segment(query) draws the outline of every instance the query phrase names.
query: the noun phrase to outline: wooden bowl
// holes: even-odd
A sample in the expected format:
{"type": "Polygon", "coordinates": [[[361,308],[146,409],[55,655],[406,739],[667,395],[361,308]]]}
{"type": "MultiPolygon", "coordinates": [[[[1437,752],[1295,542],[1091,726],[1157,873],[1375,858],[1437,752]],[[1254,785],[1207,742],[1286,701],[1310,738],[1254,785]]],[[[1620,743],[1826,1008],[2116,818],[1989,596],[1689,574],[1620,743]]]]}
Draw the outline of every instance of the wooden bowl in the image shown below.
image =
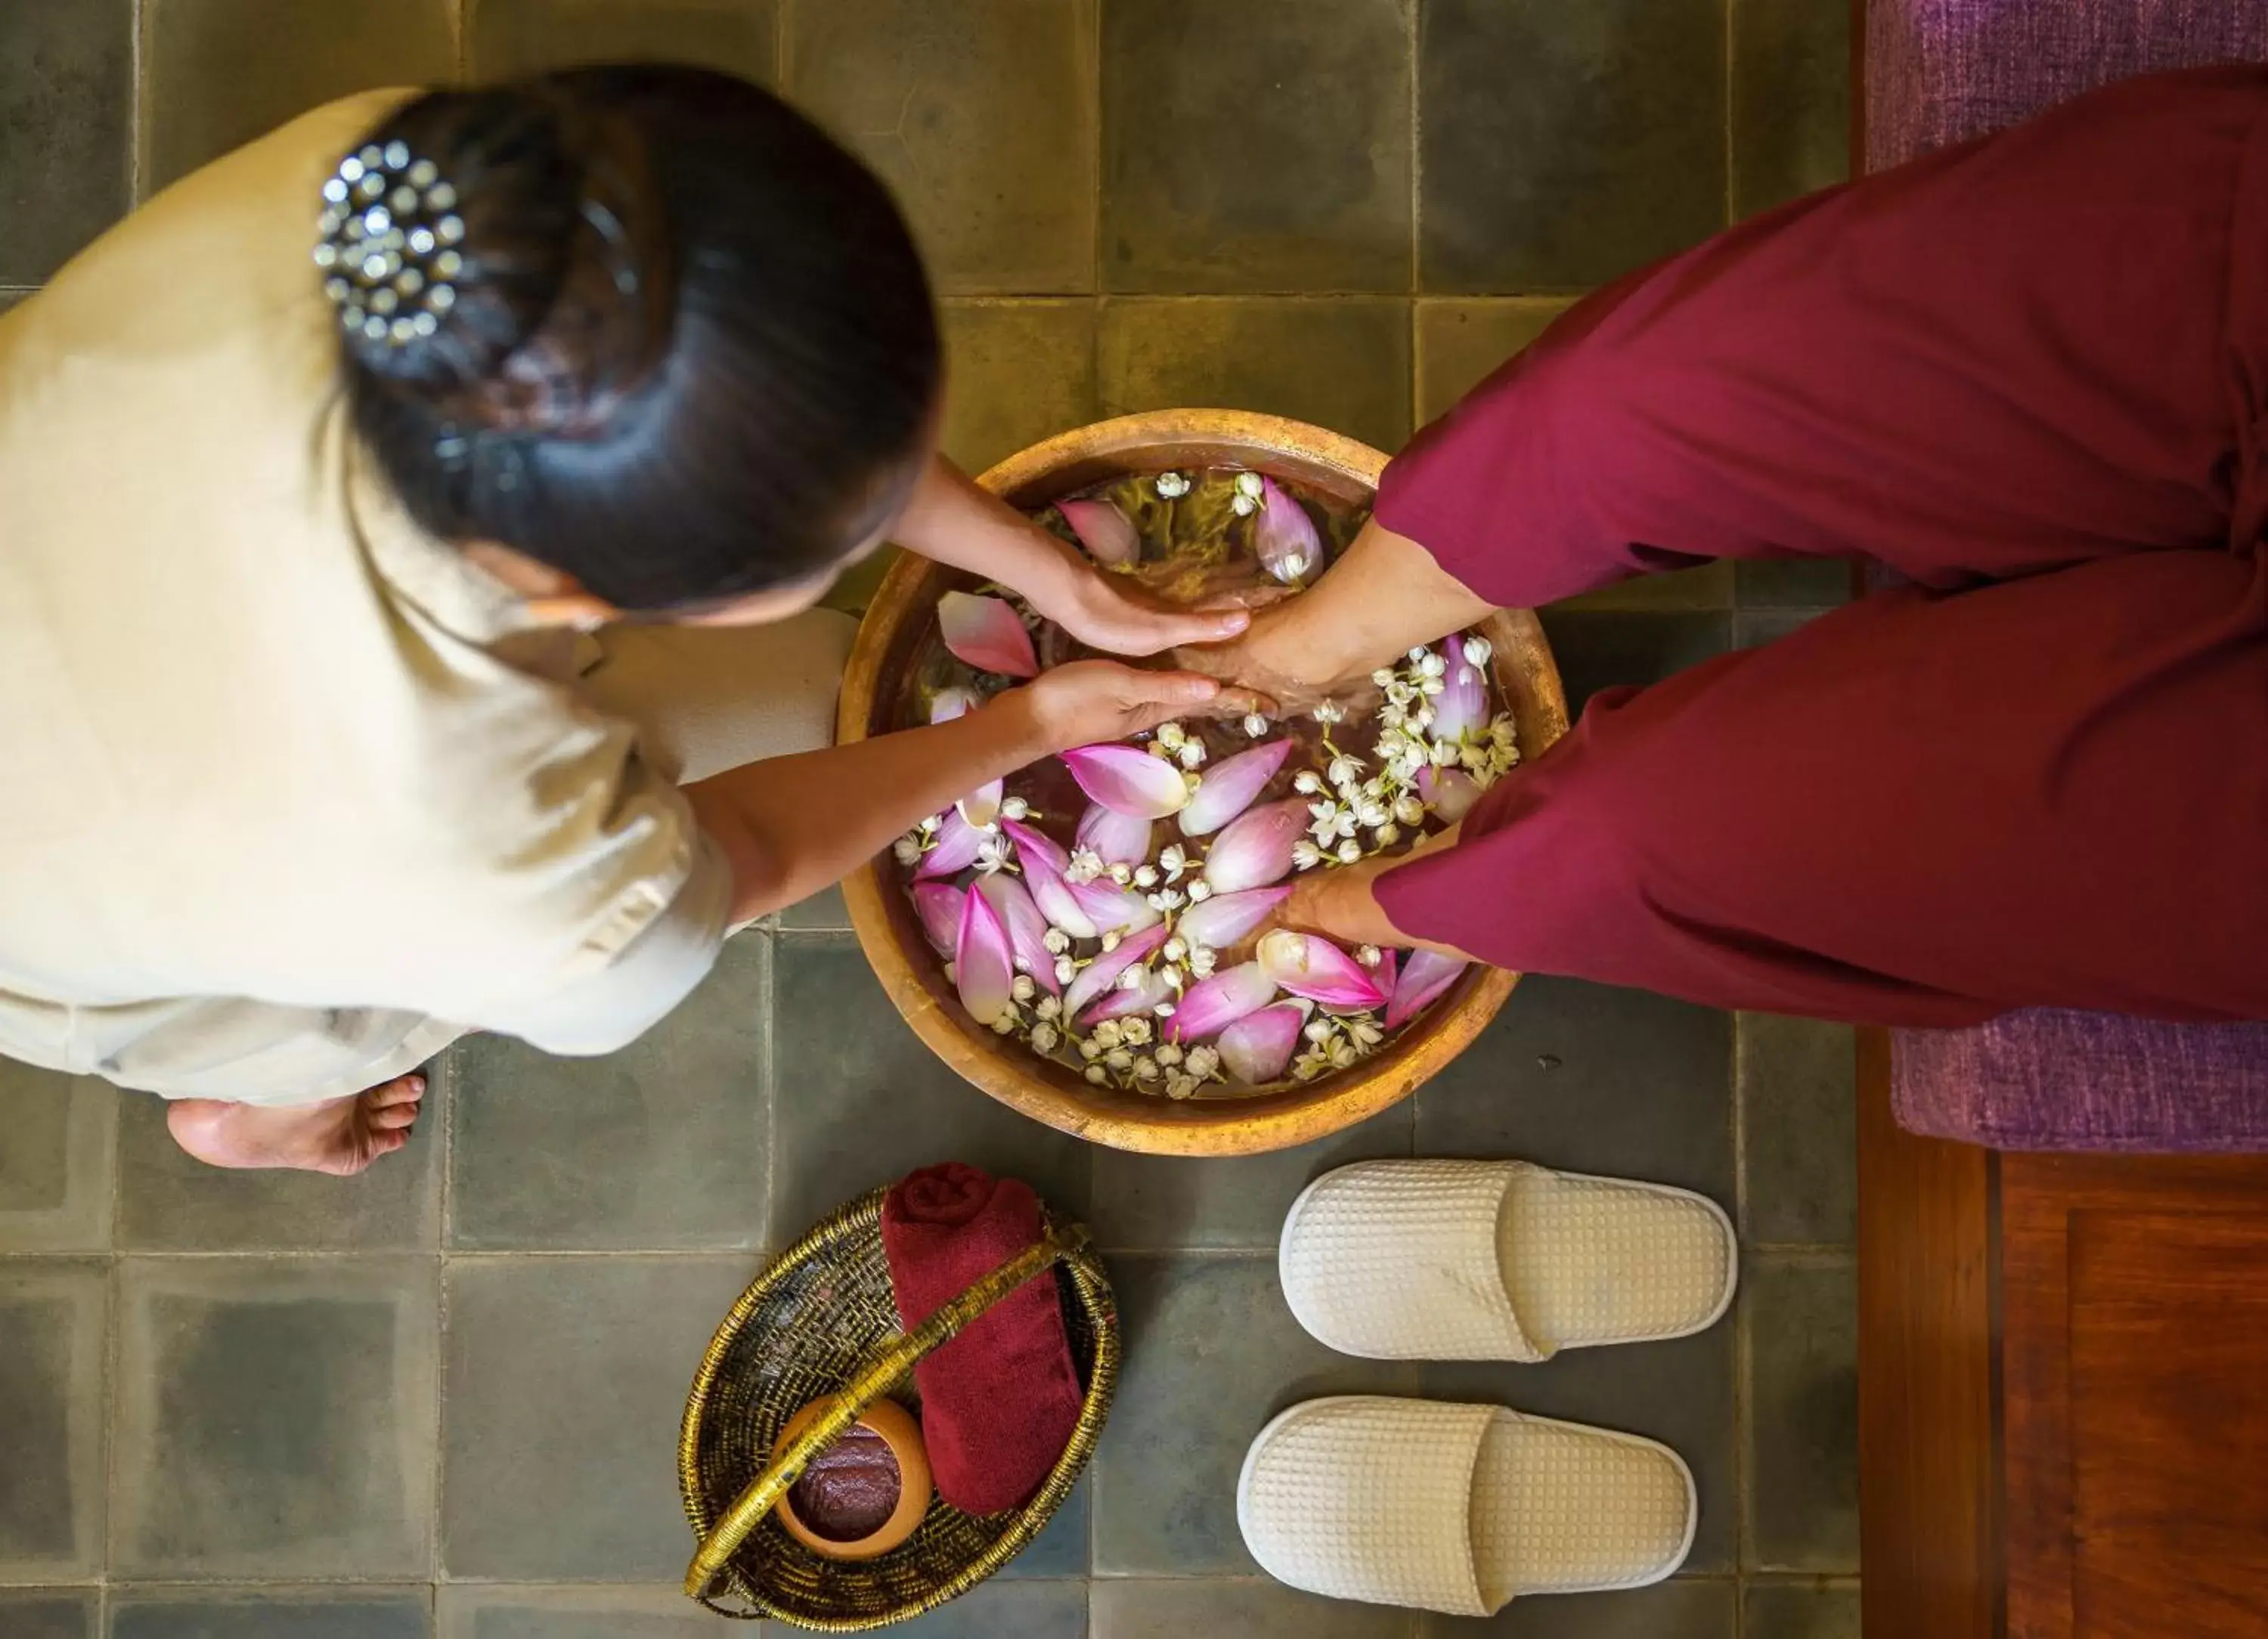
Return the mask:
{"type": "MultiPolygon", "coordinates": [[[[1462,1051],[1504,1004],[1518,976],[1476,966],[1420,1020],[1373,1057],[1309,1086],[1245,1097],[1174,1100],[1091,1085],[1071,1069],[1047,1062],[969,1020],[961,1008],[885,856],[843,883],[850,922],[887,995],[921,1039],[962,1077],[1002,1102],[1057,1129],[1120,1150],[1188,1156],[1248,1155],[1300,1145],[1354,1125],[1408,1097],[1462,1051]]],[[[1336,499],[1359,503],[1373,495],[1388,458],[1367,445],[1298,422],[1233,410],[1174,410],[1121,417],[1062,434],[1005,459],[981,477],[984,487],[1020,507],[1031,508],[1122,474],[1231,465],[1300,482],[1336,499]]],[[[837,737],[843,744],[888,731],[900,678],[933,622],[938,598],[972,578],[907,555],[886,574],[858,635],[840,695],[837,737]]],[[[1567,731],[1567,714],[1560,680],[1540,625],[1530,611],[1502,611],[1481,628],[1494,648],[1492,668],[1517,724],[1523,758],[1533,758],[1567,731]]]]}

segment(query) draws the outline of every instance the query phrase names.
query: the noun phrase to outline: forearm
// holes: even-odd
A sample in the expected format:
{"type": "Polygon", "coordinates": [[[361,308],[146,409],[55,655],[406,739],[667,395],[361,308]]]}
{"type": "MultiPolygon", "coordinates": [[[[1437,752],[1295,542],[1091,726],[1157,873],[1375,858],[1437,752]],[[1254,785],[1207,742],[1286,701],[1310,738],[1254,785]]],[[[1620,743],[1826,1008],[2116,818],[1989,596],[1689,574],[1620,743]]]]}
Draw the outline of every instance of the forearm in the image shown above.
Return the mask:
{"type": "Polygon", "coordinates": [[[1019,693],[1011,693],[957,720],[740,767],[685,789],[702,823],[724,848],[734,871],[733,920],[740,922],[793,903],[831,885],[887,847],[894,838],[986,783],[1047,754],[1049,747],[1019,693]]]}
{"type": "Polygon", "coordinates": [[[1470,627],[1494,613],[1495,607],[1444,571],[1420,544],[1372,522],[1314,588],[1270,609],[1256,625],[1246,644],[1261,676],[1274,676],[1324,689],[1366,677],[1413,648],[1470,627]]]}
{"type": "Polygon", "coordinates": [[[893,533],[899,545],[930,560],[968,571],[1021,593],[1044,614],[1069,608],[1087,570],[1075,549],[1039,528],[1007,503],[980,487],[943,456],[934,457],[893,533]]]}

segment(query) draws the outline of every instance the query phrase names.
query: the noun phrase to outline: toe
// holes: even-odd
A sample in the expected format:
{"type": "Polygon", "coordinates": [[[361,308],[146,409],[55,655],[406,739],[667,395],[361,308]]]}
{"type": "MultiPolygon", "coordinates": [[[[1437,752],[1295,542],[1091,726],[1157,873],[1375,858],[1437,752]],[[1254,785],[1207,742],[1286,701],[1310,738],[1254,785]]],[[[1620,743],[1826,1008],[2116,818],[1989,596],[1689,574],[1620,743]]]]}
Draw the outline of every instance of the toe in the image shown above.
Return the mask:
{"type": "Polygon", "coordinates": [[[362,1096],[365,1107],[372,1112],[400,1106],[415,1106],[424,1095],[427,1089],[426,1078],[421,1074],[413,1073],[367,1090],[362,1096]]]}
{"type": "Polygon", "coordinates": [[[422,1107],[415,1103],[381,1106],[372,1109],[366,1113],[366,1124],[374,1131],[407,1131],[419,1118],[422,1107]]]}

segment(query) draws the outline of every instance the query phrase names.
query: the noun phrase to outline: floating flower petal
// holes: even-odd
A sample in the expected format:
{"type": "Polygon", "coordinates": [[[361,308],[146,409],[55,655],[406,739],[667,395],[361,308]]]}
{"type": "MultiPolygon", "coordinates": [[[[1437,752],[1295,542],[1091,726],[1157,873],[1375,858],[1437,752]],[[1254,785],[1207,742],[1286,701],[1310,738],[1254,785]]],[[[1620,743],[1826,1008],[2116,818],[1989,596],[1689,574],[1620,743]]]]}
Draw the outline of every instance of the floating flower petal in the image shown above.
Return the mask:
{"type": "Polygon", "coordinates": [[[1215,895],[1190,908],[1181,915],[1176,930],[1188,944],[1217,950],[1233,947],[1257,931],[1274,910],[1292,892],[1287,886],[1215,895]]]}
{"type": "Polygon", "coordinates": [[[1007,930],[999,915],[981,892],[964,895],[955,957],[955,981],[963,1006],[979,1025],[995,1025],[1011,1006],[1014,975],[1012,952],[1007,930]]]}
{"type": "Polygon", "coordinates": [[[1024,851],[1021,856],[1026,884],[1036,906],[1049,924],[1075,939],[1096,938],[1101,931],[1080,903],[1074,890],[1041,853],[1024,851]]]}
{"type": "Polygon", "coordinates": [[[1188,989],[1166,1028],[1167,1038],[1178,1043],[1206,1039],[1270,1003],[1277,994],[1277,982],[1256,960],[1226,970],[1188,989]]]}
{"type": "Polygon", "coordinates": [[[1064,1011],[1073,1017],[1115,989],[1125,970],[1155,953],[1169,936],[1160,925],[1132,936],[1094,959],[1071,981],[1063,996],[1064,1011]]]}
{"type": "Polygon", "coordinates": [[[1004,781],[994,780],[956,803],[957,812],[973,827],[983,828],[990,827],[1000,815],[1005,791],[1004,781]]]}
{"type": "Polygon", "coordinates": [[[1436,768],[1430,766],[1418,771],[1416,782],[1420,797],[1430,812],[1447,823],[1454,824],[1467,813],[1482,794],[1481,788],[1469,775],[1456,768],[1436,768]]]}
{"type": "Polygon", "coordinates": [[[1263,938],[1257,949],[1258,964],[1271,981],[1292,995],[1313,1000],[1329,1008],[1365,1009],[1383,1005],[1388,997],[1367,971],[1329,940],[1278,929],[1263,938]]]}
{"type": "Polygon", "coordinates": [[[1467,969],[1468,962],[1422,949],[1410,952],[1394,981],[1392,997],[1384,1019],[1387,1029],[1398,1028],[1436,999],[1467,969]]]}
{"type": "Polygon", "coordinates": [[[988,833],[970,826],[956,809],[946,812],[938,830],[936,845],[924,855],[915,874],[918,881],[951,876],[976,863],[988,833]]]}
{"type": "Polygon", "coordinates": [[[1091,849],[1107,864],[1138,865],[1150,858],[1153,822],[1146,817],[1119,812],[1097,802],[1089,806],[1078,825],[1075,845],[1091,849]]]}
{"type": "Polygon", "coordinates": [[[1256,550],[1263,567],[1278,580],[1289,584],[1321,569],[1322,562],[1322,544],[1315,526],[1303,505],[1266,476],[1262,477],[1263,503],[1255,529],[1256,550]]]}
{"type": "Polygon", "coordinates": [[[980,671],[1021,678],[1035,677],[1040,670],[1029,634],[1013,608],[1003,599],[953,592],[941,597],[938,609],[940,629],[946,647],[954,655],[980,671]]]}
{"type": "Polygon", "coordinates": [[[1191,796],[1181,771],[1166,759],[1156,757],[1136,746],[1107,742],[1064,752],[1060,757],[1083,790],[1094,802],[1118,813],[1149,820],[1163,818],[1182,810],[1191,796]]]}
{"type": "Polygon", "coordinates": [[[1160,974],[1145,968],[1139,983],[1130,989],[1123,983],[1114,986],[1108,996],[1079,1016],[1078,1022],[1083,1029],[1108,1020],[1123,1019],[1130,1024],[1138,1021],[1133,1016],[1146,1016],[1157,1004],[1172,1000],[1174,992],[1160,974]]]}
{"type": "Polygon", "coordinates": [[[1257,1086],[1283,1077],[1299,1045],[1306,1015],[1297,1004],[1287,1003],[1266,1006],[1229,1025],[1220,1034],[1216,1045],[1222,1062],[1238,1080],[1257,1086]]]}
{"type": "Polygon", "coordinates": [[[929,942],[939,955],[951,959],[956,952],[962,912],[963,890],[946,884],[930,882],[916,884],[911,890],[912,901],[929,942]]]}
{"type": "Polygon", "coordinates": [[[1140,931],[1156,925],[1161,917],[1145,895],[1100,879],[1094,882],[1068,884],[1069,891],[1081,912],[1099,934],[1140,931]]]}
{"type": "Polygon", "coordinates": [[[1019,862],[1027,866],[1036,858],[1058,875],[1064,875],[1069,869],[1069,856],[1060,846],[1037,828],[1018,820],[1004,819],[1000,826],[1015,845],[1019,862]]]}
{"type": "Polygon", "coordinates": [[[1013,964],[1018,972],[1030,975],[1040,987],[1053,995],[1061,989],[1054,975],[1055,953],[1047,948],[1046,938],[1049,924],[1024,883],[1005,873],[980,877],[975,886],[990,903],[1005,924],[1011,944],[1013,964]]]}
{"type": "Polygon", "coordinates": [[[1293,848],[1310,823],[1307,805],[1299,799],[1291,799],[1249,810],[1222,830],[1212,844],[1205,860],[1204,876],[1216,895],[1232,894],[1275,884],[1292,871],[1293,848]]]}
{"type": "Polygon", "coordinates": [[[1273,778],[1293,749],[1293,742],[1287,738],[1228,757],[1212,767],[1196,794],[1180,812],[1178,825],[1185,837],[1204,836],[1221,828],[1249,807],[1273,778]]]}
{"type": "Polygon", "coordinates": [[[1130,566],[1140,560],[1140,539],[1133,523],[1119,509],[1107,502],[1073,499],[1057,502],[1057,507],[1082,546],[1097,562],[1110,567],[1130,566]]]}
{"type": "Polygon", "coordinates": [[[1436,736],[1454,741],[1486,731],[1490,718],[1485,680],[1477,667],[1467,660],[1463,638],[1453,635],[1446,642],[1446,670],[1443,691],[1434,698],[1435,718],[1432,730],[1436,736]]]}

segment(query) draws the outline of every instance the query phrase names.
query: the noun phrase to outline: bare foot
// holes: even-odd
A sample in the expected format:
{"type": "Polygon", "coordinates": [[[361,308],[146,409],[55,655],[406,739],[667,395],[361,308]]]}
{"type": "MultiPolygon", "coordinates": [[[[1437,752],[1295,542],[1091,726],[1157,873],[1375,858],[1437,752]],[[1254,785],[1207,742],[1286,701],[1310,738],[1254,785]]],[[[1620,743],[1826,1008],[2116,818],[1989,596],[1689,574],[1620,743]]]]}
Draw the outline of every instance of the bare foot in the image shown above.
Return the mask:
{"type": "Polygon", "coordinates": [[[311,1171],[337,1176],[350,1176],[406,1143],[426,1089],[425,1077],[415,1072],[351,1096],[310,1105],[271,1107],[206,1099],[178,1099],[168,1108],[168,1127],[180,1146],[191,1156],[218,1167],[244,1169],[278,1168],[311,1171]]]}

